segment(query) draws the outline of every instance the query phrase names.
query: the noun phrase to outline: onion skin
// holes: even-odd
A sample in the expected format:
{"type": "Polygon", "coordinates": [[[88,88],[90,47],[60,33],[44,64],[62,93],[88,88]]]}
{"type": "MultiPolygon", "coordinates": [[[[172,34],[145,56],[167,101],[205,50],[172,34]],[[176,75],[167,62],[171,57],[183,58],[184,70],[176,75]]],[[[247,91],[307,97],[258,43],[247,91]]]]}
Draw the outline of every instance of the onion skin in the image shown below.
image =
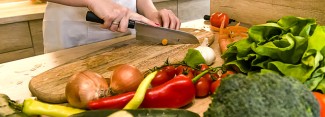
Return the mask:
{"type": "Polygon", "coordinates": [[[135,66],[126,64],[121,64],[123,65],[118,66],[113,72],[110,83],[110,89],[112,94],[118,94],[133,91],[135,91],[138,87],[141,82],[144,78],[144,76],[135,66]]]}
{"type": "Polygon", "coordinates": [[[65,92],[68,103],[72,106],[77,108],[81,108],[83,109],[87,108],[87,105],[89,101],[95,100],[100,98],[106,96],[109,87],[104,77],[101,76],[101,75],[91,71],[83,71],[75,74],[71,77],[70,78],[66,86],[65,92]]]}

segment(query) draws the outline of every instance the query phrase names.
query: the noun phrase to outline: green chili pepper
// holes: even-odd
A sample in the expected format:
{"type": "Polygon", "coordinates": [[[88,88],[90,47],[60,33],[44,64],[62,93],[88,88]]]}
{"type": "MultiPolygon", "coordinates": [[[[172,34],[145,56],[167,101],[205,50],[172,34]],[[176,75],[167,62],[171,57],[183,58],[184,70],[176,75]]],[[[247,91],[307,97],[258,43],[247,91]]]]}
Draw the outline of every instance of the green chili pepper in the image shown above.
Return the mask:
{"type": "Polygon", "coordinates": [[[137,90],[136,91],[134,96],[130,101],[123,109],[137,109],[141,104],[144,99],[145,95],[147,90],[150,85],[151,82],[154,78],[157,72],[157,71],[150,73],[140,84],[137,90]]]}
{"type": "Polygon", "coordinates": [[[44,103],[30,98],[29,99],[25,99],[23,105],[23,112],[28,115],[43,115],[57,117],[67,117],[74,114],[84,112],[85,110],[78,109],[61,105],[57,105],[44,103]]]}

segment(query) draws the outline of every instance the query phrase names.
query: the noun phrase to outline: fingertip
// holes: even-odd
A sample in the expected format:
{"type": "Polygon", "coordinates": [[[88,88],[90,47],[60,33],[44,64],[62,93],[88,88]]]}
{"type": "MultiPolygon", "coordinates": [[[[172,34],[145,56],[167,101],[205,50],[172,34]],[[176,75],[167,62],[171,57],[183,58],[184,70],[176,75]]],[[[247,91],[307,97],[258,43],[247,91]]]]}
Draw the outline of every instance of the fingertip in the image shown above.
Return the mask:
{"type": "Polygon", "coordinates": [[[156,25],[156,26],[160,27],[161,25],[159,23],[155,23],[156,25]]]}

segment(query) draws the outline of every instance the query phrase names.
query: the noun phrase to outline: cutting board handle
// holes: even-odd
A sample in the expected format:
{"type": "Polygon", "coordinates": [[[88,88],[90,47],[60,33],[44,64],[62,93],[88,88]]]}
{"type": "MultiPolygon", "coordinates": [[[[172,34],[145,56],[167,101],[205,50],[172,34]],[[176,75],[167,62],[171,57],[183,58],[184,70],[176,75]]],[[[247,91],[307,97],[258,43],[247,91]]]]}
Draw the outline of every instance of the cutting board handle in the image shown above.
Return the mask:
{"type": "MultiPolygon", "coordinates": [[[[95,15],[92,11],[87,11],[86,17],[86,21],[94,22],[103,24],[104,22],[104,20],[95,15]]],[[[134,29],[135,25],[135,21],[133,20],[129,20],[128,24],[128,28],[130,28],[134,29]]]]}

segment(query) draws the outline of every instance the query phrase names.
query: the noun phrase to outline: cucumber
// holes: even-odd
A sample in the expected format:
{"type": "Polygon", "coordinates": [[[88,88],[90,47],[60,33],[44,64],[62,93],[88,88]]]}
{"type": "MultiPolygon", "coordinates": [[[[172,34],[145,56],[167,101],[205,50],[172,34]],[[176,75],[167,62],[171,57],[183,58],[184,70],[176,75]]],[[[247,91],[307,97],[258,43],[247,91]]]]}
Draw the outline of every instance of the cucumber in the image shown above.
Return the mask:
{"type": "Polygon", "coordinates": [[[20,105],[14,101],[10,99],[7,95],[3,94],[0,94],[0,117],[27,117],[27,115],[22,112],[21,109],[21,105],[20,105]]]}
{"type": "Polygon", "coordinates": [[[133,110],[93,110],[87,111],[80,113],[69,116],[71,117],[200,117],[198,114],[187,110],[181,109],[137,109],[133,110]]]}

